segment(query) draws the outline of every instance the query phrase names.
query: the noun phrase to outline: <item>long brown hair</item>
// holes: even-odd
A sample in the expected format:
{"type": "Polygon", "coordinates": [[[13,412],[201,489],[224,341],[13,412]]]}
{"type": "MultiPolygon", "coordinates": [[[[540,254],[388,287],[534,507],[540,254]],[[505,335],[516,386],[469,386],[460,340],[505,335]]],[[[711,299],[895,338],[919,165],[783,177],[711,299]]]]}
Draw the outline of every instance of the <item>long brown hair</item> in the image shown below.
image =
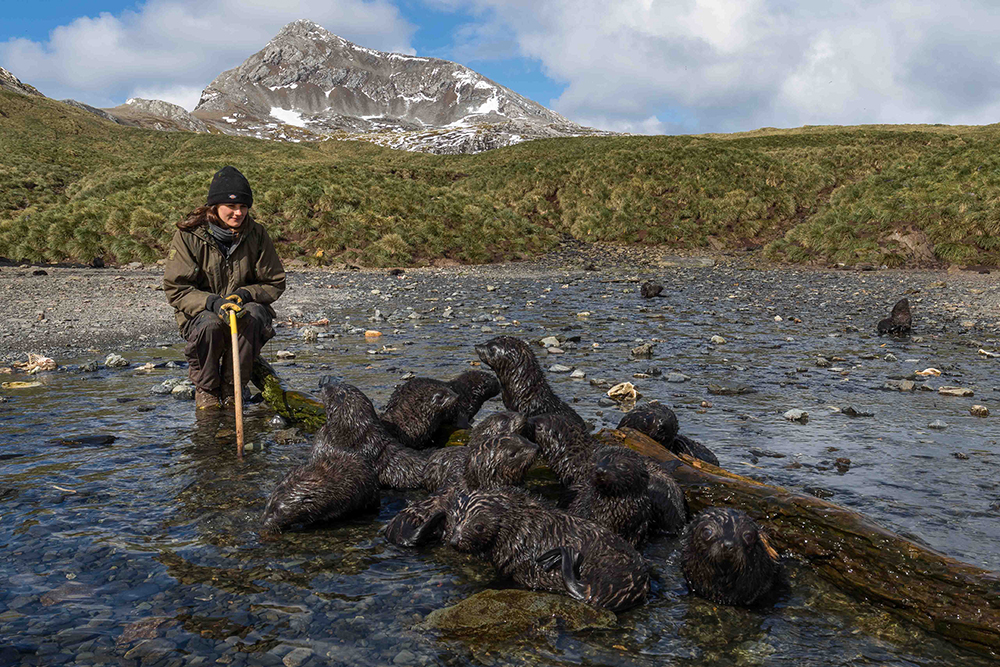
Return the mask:
{"type": "MultiPolygon", "coordinates": [[[[210,223],[222,228],[226,228],[218,216],[217,211],[219,204],[214,205],[203,205],[193,210],[186,218],[176,224],[177,228],[186,231],[190,231],[203,224],[210,223]]],[[[251,218],[249,210],[243,222],[245,225],[251,218]]],[[[240,229],[244,229],[242,225],[240,229]]]]}

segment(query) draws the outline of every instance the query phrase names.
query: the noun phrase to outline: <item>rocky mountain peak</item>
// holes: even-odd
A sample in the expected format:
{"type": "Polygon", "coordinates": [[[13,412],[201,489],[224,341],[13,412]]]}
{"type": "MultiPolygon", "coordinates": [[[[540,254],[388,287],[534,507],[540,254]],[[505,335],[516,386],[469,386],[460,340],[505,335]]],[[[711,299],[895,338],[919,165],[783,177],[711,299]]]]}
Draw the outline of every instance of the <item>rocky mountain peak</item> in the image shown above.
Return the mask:
{"type": "Polygon", "coordinates": [[[0,67],[0,89],[27,95],[46,97],[32,86],[21,82],[15,75],[5,68],[0,67]]]}
{"type": "MultiPolygon", "coordinates": [[[[464,66],[444,60],[373,50],[353,43],[306,19],[286,25],[266,46],[237,67],[222,73],[204,90],[193,115],[226,132],[287,140],[319,139],[336,132],[371,135],[377,142],[400,147],[398,133],[448,135],[446,152],[463,152],[507,145],[530,138],[593,133],[563,117],[464,66]],[[484,126],[490,126],[496,137],[483,140],[484,126]]],[[[428,144],[421,139],[419,149],[426,150],[428,144]]]]}

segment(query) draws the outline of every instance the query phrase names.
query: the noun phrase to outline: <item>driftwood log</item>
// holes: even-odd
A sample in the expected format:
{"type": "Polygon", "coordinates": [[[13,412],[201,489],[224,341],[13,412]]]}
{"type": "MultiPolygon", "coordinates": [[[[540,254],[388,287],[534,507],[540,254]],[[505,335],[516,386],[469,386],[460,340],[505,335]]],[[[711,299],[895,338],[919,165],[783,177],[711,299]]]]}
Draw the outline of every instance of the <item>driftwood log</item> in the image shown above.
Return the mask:
{"type": "Polygon", "coordinates": [[[909,541],[857,513],[814,497],[754,481],[684,455],[675,455],[643,434],[631,429],[608,430],[596,434],[601,441],[625,446],[665,464],[682,487],[692,512],[711,505],[739,507],[768,529],[772,544],[779,550],[807,562],[816,573],[858,599],[879,604],[893,614],[955,643],[992,656],[1000,656],[1000,575],[954,559],[909,541]]]}
{"type": "MultiPolygon", "coordinates": [[[[712,505],[736,507],[745,511],[768,529],[772,543],[778,550],[807,562],[817,574],[858,599],[880,605],[889,612],[933,634],[987,655],[1000,656],[1000,575],[953,559],[896,535],[858,513],[811,496],[757,482],[684,455],[675,455],[650,438],[631,429],[608,429],[595,435],[602,441],[628,447],[666,465],[682,487],[692,512],[712,505]]],[[[267,363],[254,364],[253,382],[262,390],[265,399],[281,416],[315,430],[326,421],[322,403],[308,394],[287,389],[267,363]]]]}

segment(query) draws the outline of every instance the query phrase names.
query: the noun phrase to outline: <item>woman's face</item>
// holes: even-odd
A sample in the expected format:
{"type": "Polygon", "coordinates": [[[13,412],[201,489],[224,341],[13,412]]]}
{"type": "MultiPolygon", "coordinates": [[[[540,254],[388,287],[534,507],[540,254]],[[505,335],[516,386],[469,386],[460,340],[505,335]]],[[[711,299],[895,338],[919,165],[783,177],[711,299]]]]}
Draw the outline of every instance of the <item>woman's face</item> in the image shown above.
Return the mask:
{"type": "Polygon", "coordinates": [[[248,206],[244,204],[219,204],[217,208],[217,214],[224,227],[233,230],[238,229],[241,225],[246,217],[248,210],[248,206]]]}

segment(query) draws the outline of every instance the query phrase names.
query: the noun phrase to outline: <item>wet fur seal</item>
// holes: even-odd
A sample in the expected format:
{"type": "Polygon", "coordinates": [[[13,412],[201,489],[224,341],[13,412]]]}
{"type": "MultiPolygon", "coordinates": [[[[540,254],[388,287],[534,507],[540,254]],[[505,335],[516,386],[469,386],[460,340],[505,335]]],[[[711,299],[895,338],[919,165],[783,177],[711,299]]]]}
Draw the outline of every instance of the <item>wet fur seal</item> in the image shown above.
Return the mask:
{"type": "Polygon", "coordinates": [[[561,414],[572,420],[584,431],[589,431],[588,425],[569,405],[557,397],[549,385],[533,352],[526,342],[512,336],[498,336],[474,347],[479,358],[493,370],[501,385],[503,402],[506,408],[523,414],[528,418],[544,414],[561,414]]]}
{"type": "Polygon", "coordinates": [[[457,408],[459,403],[459,395],[444,382],[429,378],[414,378],[396,387],[388,400],[380,419],[392,436],[403,446],[418,449],[431,445],[434,435],[443,424],[455,421],[457,408]]]}
{"type": "Polygon", "coordinates": [[[701,443],[678,433],[678,421],[675,413],[667,406],[657,401],[651,401],[643,405],[635,407],[624,415],[617,426],[618,429],[629,427],[647,435],[674,453],[683,453],[706,462],[719,466],[719,461],[715,454],[701,443]]]}
{"type": "Polygon", "coordinates": [[[604,444],[576,428],[574,424],[561,415],[544,415],[533,419],[535,440],[539,445],[540,451],[567,491],[567,508],[570,513],[592,520],[613,531],[635,546],[642,544],[652,533],[678,534],[687,520],[686,503],[682,491],[668,471],[655,462],[626,448],[604,444]]]}
{"type": "Polygon", "coordinates": [[[410,504],[396,515],[386,526],[385,534],[388,541],[401,546],[417,546],[438,538],[449,529],[447,510],[456,494],[479,490],[495,489],[520,484],[537,457],[538,446],[518,434],[500,434],[487,437],[464,447],[447,448],[468,450],[461,475],[438,488],[438,494],[423,501],[410,504]]]}
{"type": "Polygon", "coordinates": [[[309,456],[314,460],[339,449],[358,453],[375,468],[381,487],[401,490],[421,488],[426,459],[421,453],[403,446],[391,435],[378,417],[373,405],[366,395],[357,388],[347,383],[332,382],[323,385],[321,392],[327,419],[325,424],[319,431],[309,456]]]}
{"type": "Polygon", "coordinates": [[[379,481],[374,467],[358,453],[335,450],[290,470],[272,491],[262,516],[261,536],[272,537],[296,525],[304,527],[348,517],[367,511],[377,511],[380,505],[379,481]]]}
{"type": "Polygon", "coordinates": [[[907,335],[911,332],[912,324],[912,319],[908,299],[904,298],[896,302],[891,312],[890,317],[879,321],[877,325],[877,332],[879,336],[887,334],[895,336],[907,335]]]}
{"type": "Polygon", "coordinates": [[[682,571],[690,589],[694,593],[716,603],[740,606],[751,606],[764,603],[779,584],[782,568],[778,554],[770,545],[766,533],[745,513],[739,510],[711,506],[698,514],[684,530],[682,553],[682,571]]]}
{"type": "Polygon", "coordinates": [[[530,500],[530,496],[517,489],[508,488],[494,491],[478,491],[458,496],[451,509],[452,528],[448,536],[449,544],[457,550],[474,554],[492,563],[500,574],[527,588],[568,594],[578,600],[617,612],[642,604],[649,593],[649,576],[647,564],[632,546],[610,531],[591,521],[557,510],[542,507],[530,500]]]}

